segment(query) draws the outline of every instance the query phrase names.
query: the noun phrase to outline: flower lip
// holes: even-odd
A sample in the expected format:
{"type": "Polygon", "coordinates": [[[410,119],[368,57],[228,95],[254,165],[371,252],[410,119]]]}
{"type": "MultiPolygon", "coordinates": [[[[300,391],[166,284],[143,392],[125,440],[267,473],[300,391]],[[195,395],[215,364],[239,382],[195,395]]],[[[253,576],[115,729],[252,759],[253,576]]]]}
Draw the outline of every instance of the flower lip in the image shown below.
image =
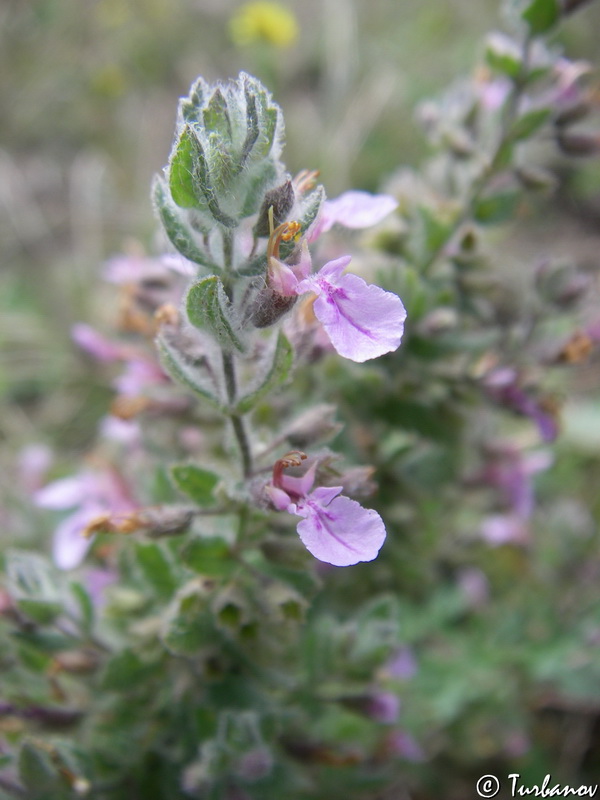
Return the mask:
{"type": "Polygon", "coordinates": [[[342,486],[313,488],[318,462],[314,462],[301,478],[283,474],[286,468],[299,466],[308,457],[300,451],[292,451],[274,463],[272,482],[265,487],[265,491],[274,508],[303,518],[297,525],[298,534],[306,547],[315,558],[335,566],[350,566],[362,561],[371,561],[376,557],[386,537],[385,525],[377,512],[371,509],[365,509],[357,502],[340,494],[344,490],[342,486]]]}

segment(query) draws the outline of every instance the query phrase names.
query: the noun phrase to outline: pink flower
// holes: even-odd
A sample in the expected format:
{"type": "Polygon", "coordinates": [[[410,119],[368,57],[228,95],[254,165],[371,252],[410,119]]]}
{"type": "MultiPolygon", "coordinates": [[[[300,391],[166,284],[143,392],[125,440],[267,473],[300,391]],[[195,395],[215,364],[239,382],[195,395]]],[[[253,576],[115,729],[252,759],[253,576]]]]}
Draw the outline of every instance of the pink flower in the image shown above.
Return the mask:
{"type": "Polygon", "coordinates": [[[319,216],[308,231],[308,241],[313,242],[321,235],[329,230],[336,224],[352,229],[360,229],[373,226],[381,221],[398,206],[398,201],[390,195],[375,195],[362,191],[351,190],[344,193],[333,200],[326,200],[322,205],[319,216]]]}
{"type": "Polygon", "coordinates": [[[403,334],[406,312],[399,297],[372,284],[368,284],[357,275],[342,273],[351,259],[346,256],[327,263],[315,276],[309,277],[298,283],[297,293],[312,291],[317,295],[314,305],[314,313],[322,325],[336,351],[342,356],[357,362],[362,362],[396,350],[400,343],[403,334]]]}
{"type": "Polygon", "coordinates": [[[490,544],[496,546],[508,543],[525,544],[529,537],[529,520],[535,508],[533,477],[536,473],[546,470],[552,464],[552,456],[548,452],[542,451],[524,452],[512,444],[499,442],[488,448],[488,460],[481,473],[475,480],[497,489],[502,507],[502,512],[487,516],[482,523],[481,535],[490,544]]]}
{"type": "Polygon", "coordinates": [[[168,378],[157,362],[135,347],[121,342],[114,342],[107,338],[90,326],[84,323],[77,323],[72,327],[71,334],[72,338],[76,344],[91,356],[100,362],[107,363],[122,361],[125,366],[123,373],[114,380],[113,385],[121,395],[136,396],[145,392],[149,386],[168,382],[168,378]]]}
{"type": "Polygon", "coordinates": [[[367,694],[343,697],[339,699],[340,703],[347,708],[355,712],[365,716],[381,724],[391,725],[396,723],[400,713],[401,704],[397,695],[391,692],[377,690],[367,694]]]}
{"type": "Polygon", "coordinates": [[[311,554],[321,561],[337,566],[349,566],[360,562],[373,560],[377,555],[386,537],[385,526],[379,514],[371,509],[365,509],[357,502],[340,494],[342,487],[319,487],[310,491],[315,480],[316,463],[300,478],[283,475],[283,469],[288,466],[298,466],[305,454],[291,454],[296,460],[285,458],[276,462],[273,472],[273,481],[265,488],[274,507],[304,518],[296,527],[300,538],[311,554]]]}
{"type": "Polygon", "coordinates": [[[75,568],[82,562],[93,541],[84,537],[83,532],[94,519],[106,513],[119,513],[132,510],[136,507],[122,478],[114,469],[100,472],[85,471],[79,474],[52,482],[36,493],[34,499],[37,505],[43,508],[56,510],[75,509],[72,513],[60,522],[54,532],[52,551],[53,560],[58,567],[66,570],[75,568]]]}
{"type": "Polygon", "coordinates": [[[402,646],[395,651],[390,659],[384,667],[385,674],[392,678],[404,680],[409,680],[416,674],[418,667],[414,654],[410,647],[406,646],[402,646]]]}
{"type": "Polygon", "coordinates": [[[351,256],[344,256],[328,263],[315,275],[310,275],[311,263],[307,247],[304,241],[298,264],[290,266],[272,256],[269,260],[269,285],[278,293],[284,296],[302,295],[310,292],[317,296],[313,308],[335,350],[342,356],[357,362],[362,362],[396,350],[400,343],[403,334],[406,312],[399,297],[372,284],[368,284],[359,276],[343,272],[350,262],[351,256]]]}
{"type": "Polygon", "coordinates": [[[128,358],[132,352],[132,348],[117,342],[114,342],[101,334],[92,327],[84,323],[75,323],[71,330],[71,337],[75,343],[83,350],[99,362],[109,363],[128,358]]]}
{"type": "Polygon", "coordinates": [[[540,435],[544,441],[553,441],[558,436],[558,423],[555,415],[544,408],[544,403],[524,389],[519,375],[516,370],[510,367],[498,367],[484,377],[483,384],[486,391],[494,401],[522,416],[528,417],[537,425],[540,435]]]}
{"type": "Polygon", "coordinates": [[[397,756],[411,762],[419,763],[425,761],[425,754],[422,748],[414,738],[406,731],[400,729],[392,731],[388,736],[386,744],[390,755],[397,756]]]}
{"type": "Polygon", "coordinates": [[[17,474],[21,485],[27,493],[32,493],[38,490],[45,481],[47,473],[53,462],[53,454],[51,449],[47,445],[40,443],[31,443],[23,448],[18,455],[17,466],[17,474]]]}
{"type": "Polygon", "coordinates": [[[104,280],[116,284],[137,283],[141,281],[163,279],[170,276],[172,272],[187,277],[193,277],[197,270],[193,264],[179,254],[165,254],[155,258],[139,255],[117,255],[107,261],[104,268],[104,280]]]}

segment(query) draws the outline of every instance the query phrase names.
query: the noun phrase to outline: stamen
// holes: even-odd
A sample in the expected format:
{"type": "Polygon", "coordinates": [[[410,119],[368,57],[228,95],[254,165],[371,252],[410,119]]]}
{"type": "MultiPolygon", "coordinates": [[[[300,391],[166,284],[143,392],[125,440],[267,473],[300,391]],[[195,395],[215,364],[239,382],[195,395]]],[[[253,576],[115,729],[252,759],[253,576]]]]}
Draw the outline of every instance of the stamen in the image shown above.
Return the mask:
{"type": "Polygon", "coordinates": [[[302,461],[306,460],[308,455],[301,451],[290,451],[281,458],[276,461],[273,468],[273,478],[272,482],[273,486],[280,488],[284,469],[292,467],[297,467],[301,465],[302,461]]]}
{"type": "MultiPolygon", "coordinates": [[[[301,231],[301,224],[296,221],[289,221],[281,224],[271,231],[267,246],[267,259],[273,258],[279,259],[279,247],[281,242],[288,242],[298,237],[301,231]]],[[[273,222],[272,217],[273,207],[269,207],[269,224],[272,229],[273,222]]]]}
{"type": "Polygon", "coordinates": [[[96,533],[108,533],[129,534],[138,531],[143,522],[135,511],[133,512],[119,515],[115,515],[108,513],[101,514],[93,518],[85,527],[82,531],[83,538],[89,538],[96,533]]]}
{"type": "Polygon", "coordinates": [[[320,170],[313,170],[311,171],[306,169],[301,171],[294,177],[293,182],[295,189],[298,194],[304,194],[313,189],[316,185],[316,180],[320,174],[320,170]]]}

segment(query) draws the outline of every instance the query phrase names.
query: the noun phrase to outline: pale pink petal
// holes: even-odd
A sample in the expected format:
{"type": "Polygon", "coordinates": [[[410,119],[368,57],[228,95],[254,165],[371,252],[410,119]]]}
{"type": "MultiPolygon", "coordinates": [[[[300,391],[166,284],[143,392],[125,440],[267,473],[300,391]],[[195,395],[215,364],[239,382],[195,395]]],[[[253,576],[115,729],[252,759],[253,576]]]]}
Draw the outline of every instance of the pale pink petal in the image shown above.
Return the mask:
{"type": "Polygon", "coordinates": [[[332,501],[336,497],[343,491],[343,487],[339,486],[334,487],[319,487],[311,493],[311,499],[324,506],[328,506],[332,501]]]}
{"type": "Polygon", "coordinates": [[[118,255],[106,261],[103,271],[103,278],[111,283],[120,284],[136,283],[144,280],[161,279],[168,275],[168,265],[159,259],[148,258],[143,256],[118,255]]]}
{"type": "Polygon", "coordinates": [[[84,474],[72,476],[54,481],[35,493],[34,498],[35,504],[43,508],[54,509],[66,509],[74,507],[83,503],[90,491],[91,485],[91,480],[89,474],[85,473],[84,474]]]}
{"type": "Polygon", "coordinates": [[[272,256],[269,260],[268,277],[268,282],[271,289],[278,294],[287,297],[292,297],[297,293],[298,279],[291,268],[287,265],[272,256]]]}
{"type": "Polygon", "coordinates": [[[171,254],[166,254],[160,257],[159,262],[169,269],[181,275],[188,277],[194,277],[197,273],[197,266],[181,255],[176,253],[171,254]]]}
{"type": "Polygon", "coordinates": [[[86,526],[104,510],[99,506],[97,507],[88,507],[73,514],[63,520],[55,530],[52,545],[52,557],[54,562],[59,569],[68,570],[77,567],[84,559],[92,543],[91,539],[84,537],[82,533],[86,526]]]}
{"type": "Polygon", "coordinates": [[[352,190],[344,193],[332,200],[327,200],[323,203],[320,214],[309,232],[309,240],[313,241],[321,235],[329,230],[336,224],[352,229],[360,229],[370,227],[377,224],[398,207],[398,201],[390,195],[373,195],[367,192],[352,190]]]}
{"type": "Polygon", "coordinates": [[[101,610],[106,604],[106,589],[117,582],[119,577],[117,572],[113,570],[101,568],[91,568],[86,570],[83,577],[83,581],[94,606],[97,610],[101,610]]]}
{"type": "Polygon", "coordinates": [[[291,500],[288,494],[284,490],[272,485],[267,485],[265,489],[270,501],[276,509],[281,511],[286,510],[290,507],[291,500]]]}
{"type": "Polygon", "coordinates": [[[377,512],[371,509],[365,509],[355,501],[343,496],[337,497],[326,507],[313,498],[315,493],[299,502],[295,513],[306,518],[296,526],[302,542],[317,559],[336,566],[348,566],[364,561],[371,561],[376,557],[385,539],[386,533],[383,521],[377,512]]]}
{"type": "Polygon", "coordinates": [[[108,415],[101,420],[100,425],[100,433],[104,438],[127,445],[134,446],[139,445],[142,440],[142,434],[140,425],[137,420],[123,420],[112,415],[108,415]]]}
{"type": "Polygon", "coordinates": [[[498,546],[509,543],[516,544],[525,544],[529,538],[529,531],[526,522],[518,516],[507,514],[491,515],[484,519],[481,526],[481,536],[487,543],[493,546],[498,546]]]}
{"type": "Polygon", "coordinates": [[[103,362],[111,362],[122,359],[127,356],[128,350],[122,344],[113,342],[107,338],[90,326],[84,323],[75,323],[71,329],[71,338],[80,348],[97,360],[103,362]]]}
{"type": "Polygon", "coordinates": [[[283,474],[281,478],[281,487],[291,494],[302,497],[308,494],[314,483],[318,463],[316,460],[305,473],[300,477],[296,477],[283,474]]]}
{"type": "Polygon", "coordinates": [[[340,275],[342,258],[328,264],[314,277],[301,282],[298,288],[303,291],[313,291],[318,294],[313,307],[316,316],[323,326],[336,351],[343,356],[359,363],[396,350],[402,337],[406,312],[399,297],[372,284],[368,284],[360,277],[350,273],[340,275]]]}
{"type": "Polygon", "coordinates": [[[158,364],[147,359],[137,358],[128,361],[122,374],[113,381],[114,386],[120,394],[131,396],[136,396],[144,393],[148,386],[163,383],[167,380],[165,374],[158,364]]]}
{"type": "Polygon", "coordinates": [[[17,467],[19,482],[27,492],[31,494],[39,490],[45,481],[45,478],[54,458],[53,453],[50,447],[42,443],[31,443],[23,448],[18,455],[17,467]]]}
{"type": "Polygon", "coordinates": [[[402,646],[392,656],[386,665],[385,670],[387,674],[394,678],[404,680],[409,680],[417,673],[418,667],[413,651],[407,646],[402,646]]]}
{"type": "Polygon", "coordinates": [[[394,724],[399,717],[401,706],[400,700],[397,695],[391,692],[377,692],[369,698],[366,708],[367,715],[376,721],[382,724],[394,724]]]}
{"type": "Polygon", "coordinates": [[[131,491],[129,486],[117,470],[111,469],[100,472],[96,475],[93,496],[91,493],[89,498],[91,502],[97,502],[106,507],[102,510],[107,510],[113,513],[117,513],[126,512],[135,509],[138,505],[132,496],[131,491]]]}

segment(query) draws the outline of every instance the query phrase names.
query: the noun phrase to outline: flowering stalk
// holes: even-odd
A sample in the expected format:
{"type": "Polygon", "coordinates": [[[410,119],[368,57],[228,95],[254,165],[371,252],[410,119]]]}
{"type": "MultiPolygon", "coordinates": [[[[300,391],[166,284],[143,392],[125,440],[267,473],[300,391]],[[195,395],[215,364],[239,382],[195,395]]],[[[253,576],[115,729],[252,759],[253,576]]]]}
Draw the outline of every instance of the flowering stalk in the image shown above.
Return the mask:
{"type": "Polygon", "coordinates": [[[155,182],[155,204],[169,239],[185,257],[195,262],[200,276],[213,272],[188,286],[177,331],[160,332],[158,339],[164,370],[214,404],[230,421],[241,453],[244,479],[252,478],[254,466],[253,444],[245,419],[259,401],[288,380],[293,358],[292,347],[283,329],[299,295],[314,295],[313,311],[338,354],[360,362],[395,350],[400,343],[406,314],[399,298],[344,271],[351,257],[334,260],[313,275],[309,244],[337,220],[353,228],[373,223],[394,209],[394,199],[349,194],[347,202],[323,204],[324,192],[308,171],[291,180],[280,159],[283,124],[280,110],[257,80],[242,74],[237,82],[211,88],[200,79],[180,105],[177,138],[166,175],[155,182]],[[204,374],[189,363],[180,336],[193,330],[199,346],[204,350],[212,374],[221,374],[221,380],[208,386],[204,374]],[[253,376],[252,382],[238,383],[240,374],[253,376]],[[262,364],[256,353],[267,352],[262,364]],[[213,354],[216,347],[220,353],[220,364],[213,354]]]}

